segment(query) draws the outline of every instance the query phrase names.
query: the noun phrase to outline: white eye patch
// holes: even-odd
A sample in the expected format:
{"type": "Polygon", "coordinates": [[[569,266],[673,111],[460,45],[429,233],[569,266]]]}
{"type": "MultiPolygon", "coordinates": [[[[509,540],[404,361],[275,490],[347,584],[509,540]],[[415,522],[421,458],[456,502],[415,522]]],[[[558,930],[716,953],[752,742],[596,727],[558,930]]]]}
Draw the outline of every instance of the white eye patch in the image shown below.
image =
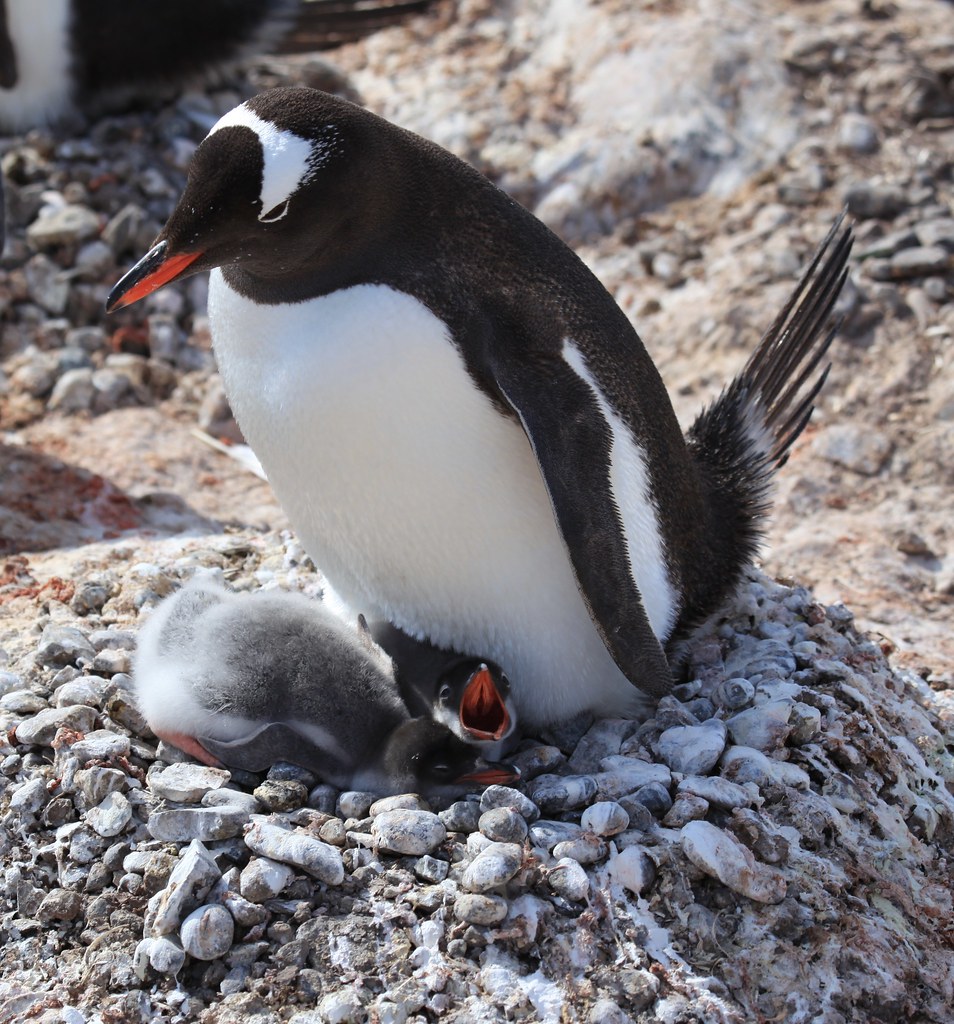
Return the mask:
{"type": "Polygon", "coordinates": [[[209,137],[220,129],[232,126],[244,126],[255,132],[262,146],[263,156],[262,186],[260,195],[261,209],[258,219],[264,223],[270,223],[281,219],[287,214],[291,197],[316,173],[328,148],[327,144],[303,138],[291,132],[279,129],[272,123],[263,119],[242,104],[223,116],[211,129],[209,137]]]}

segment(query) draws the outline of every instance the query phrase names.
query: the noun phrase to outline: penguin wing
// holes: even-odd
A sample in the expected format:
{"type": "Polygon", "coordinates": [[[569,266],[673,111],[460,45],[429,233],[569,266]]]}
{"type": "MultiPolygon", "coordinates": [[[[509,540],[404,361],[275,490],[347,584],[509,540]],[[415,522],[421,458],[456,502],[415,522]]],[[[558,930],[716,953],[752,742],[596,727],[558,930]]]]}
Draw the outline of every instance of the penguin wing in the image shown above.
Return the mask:
{"type": "Polygon", "coordinates": [[[341,758],[336,751],[325,750],[310,740],[292,726],[283,722],[269,722],[261,725],[246,735],[227,741],[202,736],[197,738],[203,747],[227,766],[253,772],[265,771],[278,762],[288,762],[313,772],[324,781],[335,778],[341,774],[342,768],[341,758]]]}
{"type": "Polygon", "coordinates": [[[563,358],[543,357],[532,363],[514,360],[500,360],[493,370],[499,388],[521,421],[540,468],[558,526],[567,549],[582,598],[605,645],[623,674],[636,686],[655,697],[669,693],[673,678],[663,648],[652,628],[638,587],[633,577],[625,534],[611,483],[612,430],[591,387],[563,358]]]}

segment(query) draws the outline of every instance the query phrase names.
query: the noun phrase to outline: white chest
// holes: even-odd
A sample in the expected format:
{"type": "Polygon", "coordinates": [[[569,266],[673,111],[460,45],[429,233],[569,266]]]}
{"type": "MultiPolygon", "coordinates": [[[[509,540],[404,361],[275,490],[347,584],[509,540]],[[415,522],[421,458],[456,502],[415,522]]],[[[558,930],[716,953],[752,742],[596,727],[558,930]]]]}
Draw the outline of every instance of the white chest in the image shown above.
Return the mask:
{"type": "Polygon", "coordinates": [[[592,684],[613,690],[622,711],[635,694],[605,651],[579,595],[535,459],[519,424],[499,413],[471,379],[442,322],[414,298],[380,285],[363,285],[290,306],[260,306],[231,292],[218,271],[212,274],[209,306],[216,354],[235,415],[304,544],[340,595],[357,611],[386,616],[402,628],[499,661],[511,676],[521,716],[532,721],[531,701],[577,710],[592,703],[592,684]]]}

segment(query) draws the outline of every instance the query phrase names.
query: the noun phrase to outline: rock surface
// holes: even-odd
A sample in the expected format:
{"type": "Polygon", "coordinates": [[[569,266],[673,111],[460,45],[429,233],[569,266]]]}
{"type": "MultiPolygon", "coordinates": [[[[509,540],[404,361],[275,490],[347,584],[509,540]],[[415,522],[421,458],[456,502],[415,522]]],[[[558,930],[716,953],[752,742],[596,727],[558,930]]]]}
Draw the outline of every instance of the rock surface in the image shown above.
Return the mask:
{"type": "Polygon", "coordinates": [[[937,2],[768,4],[761,14],[682,1],[635,12],[631,4],[529,1],[505,10],[487,0],[464,0],[334,53],[334,61],[367,105],[469,158],[574,245],[638,326],[686,424],[742,364],[833,215],[845,202],[857,220],[858,252],[841,306],[846,319],[811,425],[780,476],[766,577],[754,572],[732,604],[692,644],[683,685],[644,722],[604,722],[527,741],[516,756],[527,781],[442,808],[333,791],[293,773],[228,778],[170,760],[131,704],[128,672],[139,620],[197,568],[221,570],[239,588],[280,585],[317,595],[323,587],[263,481],[190,434],[195,422],[237,439],[211,358],[202,277],[106,320],[101,309],[110,284],[149,247],[181,187],[190,152],[220,114],[263,85],[313,83],[324,73],[314,57],[254,64],[248,74],[150,113],[109,118],[68,137],[40,131],[4,142],[9,241],[0,267],[0,723],[0,1020],[128,1022],[531,1021],[778,1020],[832,1024],[948,1022],[954,989],[950,852],[954,843],[951,491],[954,443],[950,363],[954,308],[949,5],[937,2]]]}

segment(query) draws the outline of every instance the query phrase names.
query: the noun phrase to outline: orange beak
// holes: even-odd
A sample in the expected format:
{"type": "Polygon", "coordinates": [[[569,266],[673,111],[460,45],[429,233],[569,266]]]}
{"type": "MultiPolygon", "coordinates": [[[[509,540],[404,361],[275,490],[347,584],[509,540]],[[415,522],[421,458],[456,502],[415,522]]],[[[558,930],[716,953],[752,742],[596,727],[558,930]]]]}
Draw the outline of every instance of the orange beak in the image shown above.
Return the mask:
{"type": "Polygon", "coordinates": [[[480,740],[499,740],[506,734],[510,726],[510,717],[506,705],[495,684],[490,671],[486,665],[481,665],[472,677],[465,688],[460,702],[459,717],[462,727],[471,735],[480,740]]]}
{"type": "Polygon", "coordinates": [[[520,777],[520,772],[515,766],[498,763],[488,763],[488,768],[468,773],[459,777],[454,781],[458,783],[473,782],[485,787],[493,784],[504,785],[517,781],[520,777]]]}
{"type": "Polygon", "coordinates": [[[112,312],[138,301],[164,285],[181,276],[192,263],[201,256],[201,251],[166,256],[167,242],[163,241],[153,247],[113,288],[107,300],[106,308],[107,312],[112,312]]]}

